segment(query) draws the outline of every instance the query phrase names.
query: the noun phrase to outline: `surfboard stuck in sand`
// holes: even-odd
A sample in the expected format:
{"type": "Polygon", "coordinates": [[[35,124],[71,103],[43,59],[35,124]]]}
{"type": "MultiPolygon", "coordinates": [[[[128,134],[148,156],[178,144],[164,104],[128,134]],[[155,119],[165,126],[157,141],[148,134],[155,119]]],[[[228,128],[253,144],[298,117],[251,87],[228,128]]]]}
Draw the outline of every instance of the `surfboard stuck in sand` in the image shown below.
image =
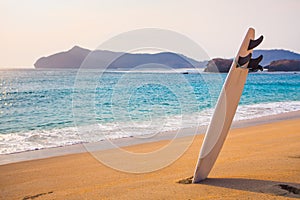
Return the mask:
{"type": "Polygon", "coordinates": [[[207,130],[205,136],[200,152],[192,183],[197,183],[207,178],[221,150],[233,120],[238,104],[240,100],[249,70],[253,71],[262,70],[262,67],[258,64],[262,59],[262,55],[255,59],[251,59],[253,49],[259,45],[263,41],[263,36],[261,36],[256,40],[254,40],[255,36],[255,31],[253,28],[249,28],[238,52],[232,64],[229,72],[225,81],[215,108],[215,110],[207,130]]]}

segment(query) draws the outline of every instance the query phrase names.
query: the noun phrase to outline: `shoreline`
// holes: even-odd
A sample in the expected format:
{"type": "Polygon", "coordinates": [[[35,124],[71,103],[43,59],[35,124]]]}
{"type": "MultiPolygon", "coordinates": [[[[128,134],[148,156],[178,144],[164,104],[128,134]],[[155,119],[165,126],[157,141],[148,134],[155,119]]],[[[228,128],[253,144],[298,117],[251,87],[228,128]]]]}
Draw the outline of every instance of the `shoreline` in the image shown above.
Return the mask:
{"type": "MultiPolygon", "coordinates": [[[[113,142],[102,141],[91,143],[83,143],[65,146],[59,147],[47,148],[29,151],[19,152],[8,154],[4,154],[0,155],[0,166],[13,163],[36,160],[68,155],[99,151],[107,150],[119,147],[123,148],[124,147],[162,141],[169,141],[175,139],[186,137],[193,137],[200,134],[204,134],[206,130],[207,126],[202,126],[198,127],[188,128],[181,129],[184,134],[176,137],[176,134],[179,130],[163,132],[157,134],[153,137],[137,138],[132,137],[110,140],[113,142]]],[[[294,111],[290,112],[256,118],[244,120],[236,121],[233,122],[230,130],[239,128],[243,128],[266,124],[287,120],[296,119],[300,119],[300,111],[294,111]]]]}

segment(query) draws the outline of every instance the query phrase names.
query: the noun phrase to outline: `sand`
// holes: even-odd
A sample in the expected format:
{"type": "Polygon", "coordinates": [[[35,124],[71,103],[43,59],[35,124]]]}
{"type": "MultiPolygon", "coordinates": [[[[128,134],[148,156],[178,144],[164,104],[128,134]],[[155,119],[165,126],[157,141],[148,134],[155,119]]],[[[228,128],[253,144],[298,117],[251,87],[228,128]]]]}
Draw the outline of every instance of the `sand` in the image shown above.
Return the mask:
{"type": "MultiPolygon", "coordinates": [[[[194,171],[200,147],[203,139],[203,135],[197,135],[192,144],[184,154],[172,164],[160,170],[154,172],[141,174],[134,174],[117,171],[102,164],[89,153],[82,153],[29,161],[0,165],[0,198],[4,200],[11,199],[34,199],[38,200],[45,199],[139,199],[277,199],[300,198],[299,190],[300,186],[300,119],[292,119],[244,128],[236,128],[231,130],[217,161],[207,180],[199,184],[180,184],[178,181],[192,176],[194,171]]],[[[122,148],[130,152],[150,152],[158,149],[171,142],[166,140],[144,144],[140,144],[122,148]]],[[[178,145],[182,145],[189,141],[191,137],[185,137],[173,141],[178,145]]],[[[99,153],[107,156],[114,154],[114,150],[104,150],[99,153]]],[[[131,164],[120,161],[120,165],[131,164]]],[[[152,163],[145,163],[151,167],[152,163]]]]}

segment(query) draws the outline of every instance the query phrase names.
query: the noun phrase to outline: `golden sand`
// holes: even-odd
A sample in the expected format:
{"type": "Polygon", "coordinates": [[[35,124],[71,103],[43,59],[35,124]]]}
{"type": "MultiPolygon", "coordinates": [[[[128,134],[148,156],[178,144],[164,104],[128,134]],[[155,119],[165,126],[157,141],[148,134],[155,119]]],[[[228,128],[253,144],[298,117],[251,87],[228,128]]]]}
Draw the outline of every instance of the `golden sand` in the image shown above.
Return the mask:
{"type": "MultiPolygon", "coordinates": [[[[4,200],[17,199],[69,199],[73,200],[92,199],[276,199],[299,198],[300,178],[300,119],[295,120],[289,120],[250,127],[231,130],[216,163],[207,180],[199,184],[179,184],[178,181],[192,176],[194,171],[200,147],[203,139],[203,135],[198,135],[189,149],[173,164],[161,170],[144,174],[133,174],[116,171],[102,164],[88,153],[76,154],[4,165],[0,165],[0,198],[4,200]]],[[[126,147],[126,150],[134,152],[148,152],[161,147],[170,141],[157,142],[126,147]]],[[[184,143],[185,138],[176,140],[184,143]]],[[[109,154],[111,150],[103,151],[103,153],[109,154]]]]}

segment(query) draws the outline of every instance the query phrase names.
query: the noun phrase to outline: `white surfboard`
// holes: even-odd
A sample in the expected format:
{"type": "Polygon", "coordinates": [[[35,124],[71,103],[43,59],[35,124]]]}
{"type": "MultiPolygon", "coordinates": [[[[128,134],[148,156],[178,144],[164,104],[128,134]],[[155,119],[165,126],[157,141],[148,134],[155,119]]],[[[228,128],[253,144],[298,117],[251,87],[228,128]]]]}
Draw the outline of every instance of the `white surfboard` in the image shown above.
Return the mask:
{"type": "Polygon", "coordinates": [[[257,64],[262,60],[262,56],[256,59],[251,59],[252,52],[255,47],[260,44],[263,38],[262,36],[258,39],[254,41],[255,31],[253,28],[249,28],[249,29],[233,62],[222,89],[213,115],[205,136],[200,153],[197,165],[194,174],[193,183],[196,183],[206,179],[212,168],[220,152],[225,140],[229,130],[237,108],[240,98],[242,94],[245,82],[248,74],[249,68],[254,71],[263,68],[257,64]]]}

